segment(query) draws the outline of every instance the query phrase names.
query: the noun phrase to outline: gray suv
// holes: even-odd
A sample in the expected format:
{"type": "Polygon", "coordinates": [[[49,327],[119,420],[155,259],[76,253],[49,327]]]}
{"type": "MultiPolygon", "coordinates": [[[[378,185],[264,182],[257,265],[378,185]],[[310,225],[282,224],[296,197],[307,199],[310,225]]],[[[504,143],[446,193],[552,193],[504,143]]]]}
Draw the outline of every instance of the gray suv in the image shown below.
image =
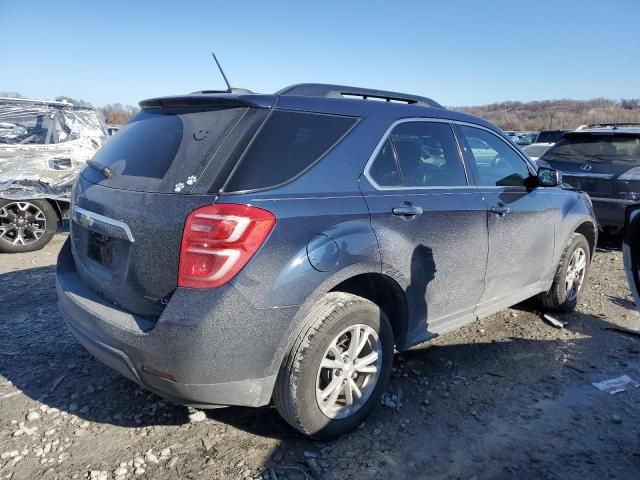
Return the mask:
{"type": "Polygon", "coordinates": [[[60,308],[71,332],[94,356],[133,381],[175,402],[203,408],[232,405],[259,407],[273,402],[285,420],[304,433],[325,440],[357,427],[386,392],[394,354],[538,294],[545,306],[565,311],[575,308],[598,237],[589,196],[563,188],[557,171],[536,167],[500,130],[482,119],[445,109],[430,99],[391,92],[332,85],[305,84],[289,87],[271,96],[243,91],[201,92],[140,102],[141,110],[95,156],[77,180],[72,197],[71,234],[58,259],[57,286],[60,308]]]}

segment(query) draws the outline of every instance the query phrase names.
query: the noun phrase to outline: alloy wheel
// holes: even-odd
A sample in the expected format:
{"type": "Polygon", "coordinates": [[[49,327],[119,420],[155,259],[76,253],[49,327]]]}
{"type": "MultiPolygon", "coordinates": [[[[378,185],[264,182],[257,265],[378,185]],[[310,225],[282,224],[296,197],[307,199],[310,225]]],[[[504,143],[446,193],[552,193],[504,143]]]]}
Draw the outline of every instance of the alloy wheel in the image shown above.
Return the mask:
{"type": "Polygon", "coordinates": [[[569,262],[565,279],[566,292],[567,300],[572,301],[576,299],[583,283],[586,271],[586,253],[583,248],[577,248],[573,253],[569,262]]]}
{"type": "Polygon", "coordinates": [[[8,204],[0,208],[0,241],[10,245],[28,245],[34,243],[45,233],[46,227],[46,218],[44,213],[40,208],[33,204],[28,202],[20,202],[16,201],[8,204]]]}
{"type": "Polygon", "coordinates": [[[380,374],[382,363],[382,347],[378,334],[372,327],[362,324],[356,324],[347,328],[335,337],[324,354],[318,370],[316,382],[316,401],[321,411],[328,417],[334,419],[339,419],[348,417],[364,406],[375,388],[380,374]]]}

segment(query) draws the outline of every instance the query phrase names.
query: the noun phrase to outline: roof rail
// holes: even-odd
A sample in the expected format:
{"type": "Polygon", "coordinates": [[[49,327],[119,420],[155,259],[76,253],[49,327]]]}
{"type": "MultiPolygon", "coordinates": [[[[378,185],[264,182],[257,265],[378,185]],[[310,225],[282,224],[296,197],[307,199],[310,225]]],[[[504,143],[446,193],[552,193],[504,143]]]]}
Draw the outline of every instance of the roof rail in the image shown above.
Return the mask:
{"type": "Polygon", "coordinates": [[[430,98],[419,96],[395,92],[365,88],[340,85],[309,83],[303,83],[286,87],[275,94],[278,95],[289,95],[310,96],[340,98],[359,98],[364,100],[371,99],[382,100],[388,102],[402,103],[425,106],[436,108],[445,108],[430,98]]]}
{"type": "Polygon", "coordinates": [[[620,127],[640,127],[640,123],[626,122],[622,122],[618,123],[598,123],[581,125],[574,130],[578,131],[591,128],[610,127],[613,129],[620,127]]]}

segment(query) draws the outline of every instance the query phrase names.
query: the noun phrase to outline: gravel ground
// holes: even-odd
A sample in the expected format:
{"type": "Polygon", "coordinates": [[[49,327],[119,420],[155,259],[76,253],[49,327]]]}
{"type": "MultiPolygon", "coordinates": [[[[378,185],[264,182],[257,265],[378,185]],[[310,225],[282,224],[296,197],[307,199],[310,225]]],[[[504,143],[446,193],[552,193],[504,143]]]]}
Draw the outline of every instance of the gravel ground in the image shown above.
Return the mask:
{"type": "Polygon", "coordinates": [[[589,283],[576,313],[556,316],[568,324],[563,330],[544,324],[534,304],[519,305],[395,357],[393,380],[384,402],[357,431],[329,444],[310,441],[289,428],[272,408],[252,409],[230,408],[200,413],[165,401],[145,391],[94,360],[68,333],[57,310],[54,283],[55,257],[66,236],[59,234],[47,248],[37,253],[0,256],[0,478],[22,479],[33,478],[269,478],[273,479],[452,478],[470,479],[525,478],[640,478],[640,388],[612,395],[596,390],[590,383],[626,374],[640,381],[640,337],[605,329],[614,325],[640,329],[622,266],[622,256],[615,244],[600,248],[593,261],[589,283]]]}

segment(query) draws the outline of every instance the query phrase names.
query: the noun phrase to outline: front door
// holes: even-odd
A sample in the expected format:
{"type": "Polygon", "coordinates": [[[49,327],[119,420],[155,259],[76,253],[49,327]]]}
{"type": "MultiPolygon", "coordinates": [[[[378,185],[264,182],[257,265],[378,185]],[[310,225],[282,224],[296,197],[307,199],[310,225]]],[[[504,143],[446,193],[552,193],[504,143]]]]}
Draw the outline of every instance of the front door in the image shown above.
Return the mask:
{"type": "Polygon", "coordinates": [[[479,316],[484,316],[532,296],[544,289],[549,265],[553,260],[555,236],[552,206],[547,188],[534,186],[534,170],[509,142],[488,129],[462,125],[457,128],[462,137],[463,151],[468,164],[472,170],[488,210],[489,248],[485,289],[477,312],[479,316]]]}
{"type": "Polygon", "coordinates": [[[407,340],[411,344],[452,329],[475,318],[474,311],[483,292],[488,244],[487,211],[477,187],[469,185],[457,142],[450,124],[445,122],[414,120],[406,120],[396,124],[386,137],[382,139],[365,171],[361,187],[371,213],[372,225],[378,239],[382,260],[382,272],[399,281],[406,293],[409,320],[407,340]]]}

